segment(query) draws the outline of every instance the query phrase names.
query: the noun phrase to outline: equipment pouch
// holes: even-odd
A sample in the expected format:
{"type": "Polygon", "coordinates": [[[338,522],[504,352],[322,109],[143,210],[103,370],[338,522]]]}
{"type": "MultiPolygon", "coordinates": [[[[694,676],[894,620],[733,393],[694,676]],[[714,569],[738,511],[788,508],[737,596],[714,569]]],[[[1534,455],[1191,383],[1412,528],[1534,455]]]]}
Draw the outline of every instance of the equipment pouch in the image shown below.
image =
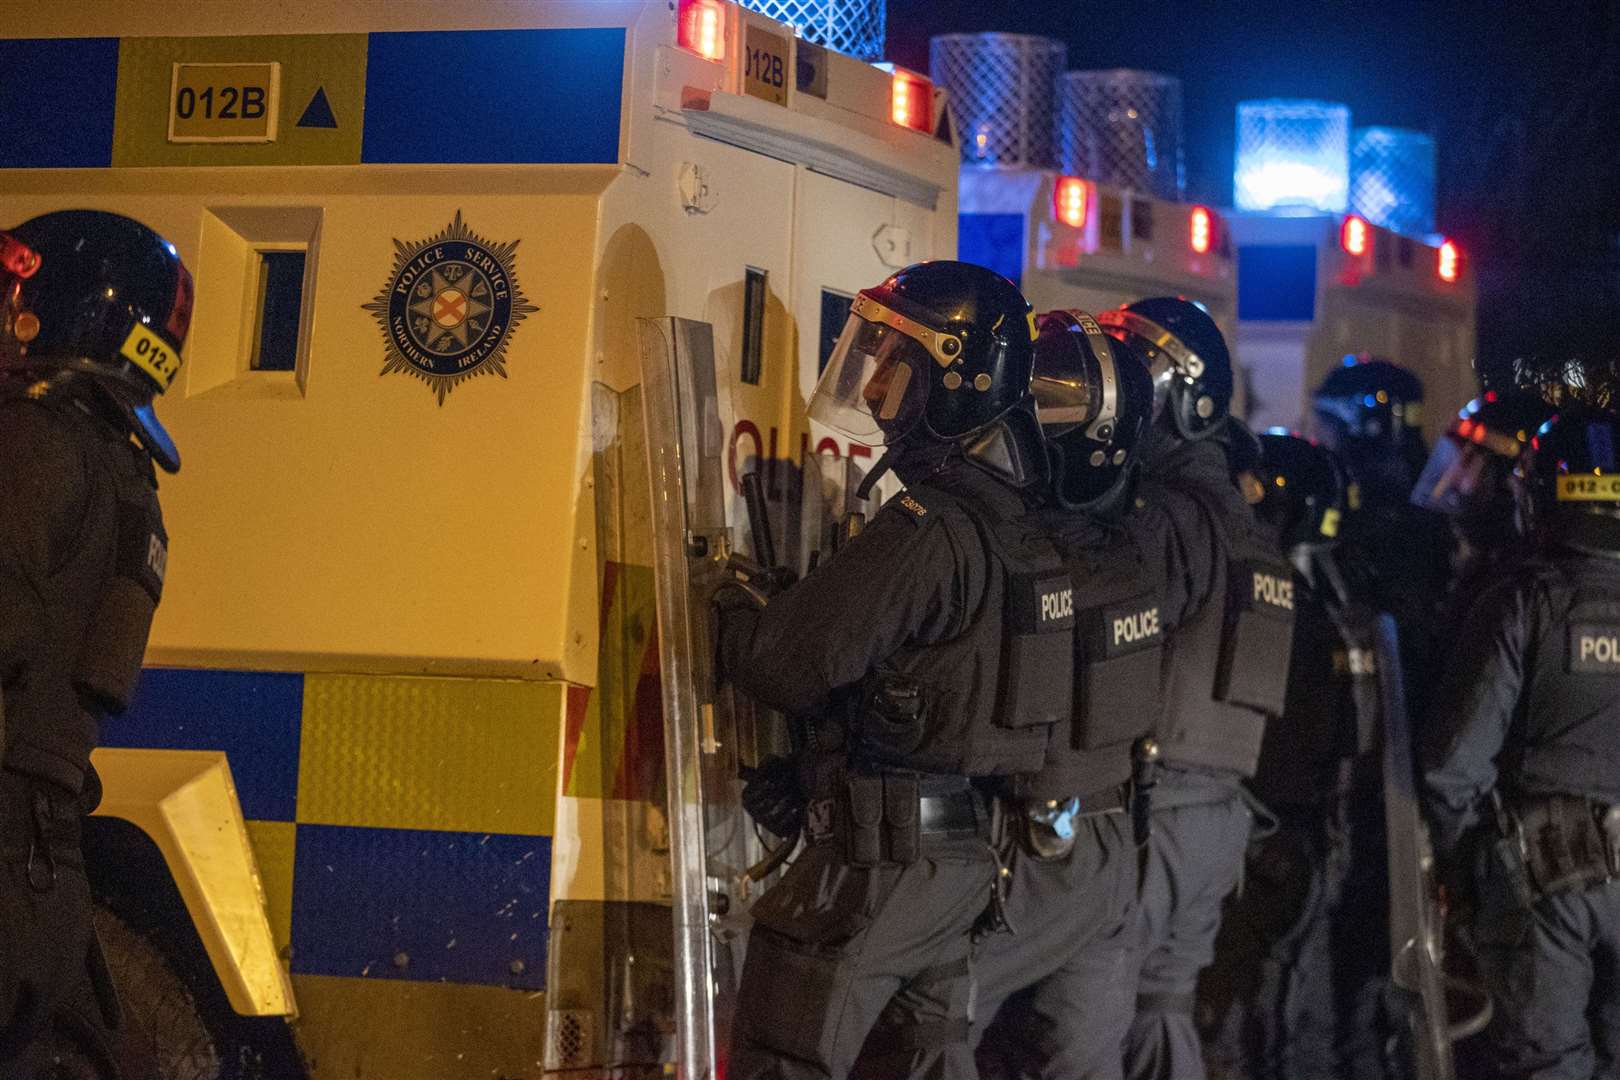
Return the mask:
{"type": "Polygon", "coordinates": [[[883,821],[887,852],[890,860],[901,865],[910,865],[920,857],[921,839],[919,805],[919,783],[916,777],[898,773],[889,773],[882,776],[883,792],[883,821]]]}
{"type": "Polygon", "coordinates": [[[1078,676],[1080,706],[1072,734],[1075,749],[1090,750],[1126,743],[1149,731],[1159,713],[1164,634],[1161,619],[1161,600],[1157,594],[1146,594],[1111,606],[1084,612],[1081,617],[1086,661],[1078,676]]]}
{"type": "Polygon", "coordinates": [[[1521,799],[1513,808],[1523,837],[1524,860],[1528,868],[1530,881],[1538,893],[1545,895],[1581,888],[1608,879],[1607,838],[1599,825],[1594,805],[1584,797],[1555,795],[1521,799]]]}
{"type": "Polygon", "coordinates": [[[1073,706],[1075,632],[1074,588],[1067,570],[1020,574],[1010,576],[1008,588],[1008,626],[1006,680],[1002,708],[997,709],[997,722],[1005,727],[1024,728],[1062,723],[1071,719],[1073,706]]]}
{"type": "Polygon", "coordinates": [[[848,826],[846,830],[849,864],[859,867],[873,867],[882,862],[882,826],[884,807],[883,778],[878,775],[851,774],[846,778],[848,826]]]}
{"type": "Polygon", "coordinates": [[[107,712],[115,715],[126,710],[139,675],[153,616],[161,596],[167,557],[167,535],[154,501],[149,504],[120,501],[115,573],[109,580],[78,657],[74,678],[75,688],[88,693],[107,712]]]}
{"type": "Polygon", "coordinates": [[[1249,560],[1232,564],[1229,574],[1231,592],[1216,681],[1215,698],[1272,716],[1281,715],[1285,698],[1294,619],[1293,569],[1283,564],[1249,560]]]}

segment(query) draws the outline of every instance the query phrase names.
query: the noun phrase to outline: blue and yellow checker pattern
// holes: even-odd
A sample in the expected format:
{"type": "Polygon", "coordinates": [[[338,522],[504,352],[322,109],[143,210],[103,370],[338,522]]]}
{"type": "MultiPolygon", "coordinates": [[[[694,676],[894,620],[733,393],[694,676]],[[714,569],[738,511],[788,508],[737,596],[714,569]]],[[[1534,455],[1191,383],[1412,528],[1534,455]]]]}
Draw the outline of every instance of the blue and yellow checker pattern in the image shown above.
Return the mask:
{"type": "Polygon", "coordinates": [[[544,984],[559,739],[571,695],[562,682],[170,669],[147,669],[129,713],[106,724],[104,743],[111,746],[225,750],[266,887],[273,931],[290,954],[291,974],[541,990],[544,984]]]}
{"type": "Polygon", "coordinates": [[[269,36],[0,39],[0,168],[210,167],[215,166],[453,164],[613,164],[618,162],[626,32],[620,27],[269,36]],[[277,140],[259,144],[178,144],[167,141],[169,96],[175,63],[272,63],[282,68],[277,140]]]}

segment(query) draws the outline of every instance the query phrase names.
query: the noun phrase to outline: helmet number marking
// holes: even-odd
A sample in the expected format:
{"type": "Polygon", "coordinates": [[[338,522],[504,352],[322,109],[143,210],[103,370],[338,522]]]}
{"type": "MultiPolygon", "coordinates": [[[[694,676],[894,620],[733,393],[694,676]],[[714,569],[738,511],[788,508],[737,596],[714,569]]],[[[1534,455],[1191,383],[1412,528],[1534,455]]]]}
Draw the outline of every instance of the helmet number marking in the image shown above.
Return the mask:
{"type": "Polygon", "coordinates": [[[181,360],[177,352],[159,336],[144,324],[137,323],[129,331],[119,349],[119,355],[140,369],[157,382],[160,392],[165,392],[172,383],[180,368],[181,360]]]}
{"type": "Polygon", "coordinates": [[[1557,476],[1556,501],[1620,501],[1620,475],[1575,474],[1557,476]]]}

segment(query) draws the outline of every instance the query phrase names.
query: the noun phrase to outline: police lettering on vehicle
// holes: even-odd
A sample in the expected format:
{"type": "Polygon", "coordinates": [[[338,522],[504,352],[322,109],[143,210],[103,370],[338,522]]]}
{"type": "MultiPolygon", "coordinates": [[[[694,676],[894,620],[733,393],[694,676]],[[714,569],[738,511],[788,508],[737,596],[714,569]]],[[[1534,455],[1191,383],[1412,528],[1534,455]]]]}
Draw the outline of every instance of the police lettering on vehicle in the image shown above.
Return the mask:
{"type": "Polygon", "coordinates": [[[1291,577],[1286,577],[1260,570],[1252,570],[1252,602],[1292,612],[1294,608],[1293,583],[1291,577]]]}
{"type": "Polygon", "coordinates": [[[1620,675],[1620,626],[1612,625],[1583,623],[1570,626],[1567,657],[1567,668],[1571,673],[1612,675],[1620,675]]]}
{"type": "Polygon", "coordinates": [[[361,306],[378,320],[385,339],[386,359],[381,374],[404,373],[425,381],[442,405],[448,392],[465,379],[492,373],[505,377],[505,352],[512,331],[525,316],[539,310],[522,295],[515,276],[515,254],[518,242],[492,243],[465,226],[458,209],[450,226],[426,240],[408,243],[395,240],[396,257],[390,279],[375,299],[361,306]]]}

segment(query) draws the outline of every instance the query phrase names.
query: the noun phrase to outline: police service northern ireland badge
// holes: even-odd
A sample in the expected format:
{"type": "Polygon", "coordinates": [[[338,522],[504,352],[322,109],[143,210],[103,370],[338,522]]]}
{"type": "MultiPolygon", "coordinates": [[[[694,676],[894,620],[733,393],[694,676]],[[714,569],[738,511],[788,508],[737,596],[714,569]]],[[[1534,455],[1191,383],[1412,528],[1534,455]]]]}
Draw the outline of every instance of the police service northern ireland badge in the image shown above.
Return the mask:
{"type": "Polygon", "coordinates": [[[506,378],[505,349],[516,325],[539,308],[524,299],[515,276],[515,252],[519,241],[499,245],[482,238],[464,225],[459,209],[449,227],[428,239],[408,244],[395,239],[396,257],[390,280],[376,298],[362,307],[378,318],[388,348],[381,376],[400,371],[425,381],[442,405],[447,393],[461,381],[491,372],[506,378]]]}

